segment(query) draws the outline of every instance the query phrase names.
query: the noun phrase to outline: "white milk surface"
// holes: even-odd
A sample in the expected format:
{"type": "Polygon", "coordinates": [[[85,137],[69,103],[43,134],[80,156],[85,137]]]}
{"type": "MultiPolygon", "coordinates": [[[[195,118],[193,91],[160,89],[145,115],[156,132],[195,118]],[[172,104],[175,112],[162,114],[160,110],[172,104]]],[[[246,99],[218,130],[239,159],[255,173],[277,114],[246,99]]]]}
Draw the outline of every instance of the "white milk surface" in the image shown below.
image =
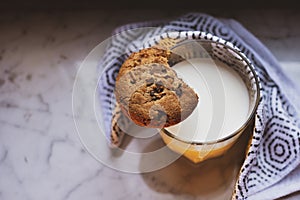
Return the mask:
{"type": "Polygon", "coordinates": [[[183,80],[198,94],[199,100],[197,107],[190,116],[179,124],[167,128],[165,129],[182,139],[189,141],[206,142],[223,138],[231,134],[242,126],[247,119],[249,111],[249,95],[246,86],[240,76],[233,70],[221,62],[205,58],[197,58],[182,62],[181,62],[172,67],[183,80]]]}

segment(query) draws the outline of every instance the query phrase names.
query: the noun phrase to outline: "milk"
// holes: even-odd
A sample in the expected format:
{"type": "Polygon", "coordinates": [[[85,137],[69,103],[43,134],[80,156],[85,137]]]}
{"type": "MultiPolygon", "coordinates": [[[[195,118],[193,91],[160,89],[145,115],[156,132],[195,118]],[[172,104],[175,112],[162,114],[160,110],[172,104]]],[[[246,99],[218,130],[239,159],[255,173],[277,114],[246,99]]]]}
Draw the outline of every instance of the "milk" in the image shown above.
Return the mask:
{"type": "Polygon", "coordinates": [[[249,95],[246,85],[238,74],[224,63],[206,58],[196,58],[176,64],[172,67],[177,73],[199,96],[199,101],[196,108],[188,118],[176,125],[166,128],[165,129],[182,140],[194,142],[209,142],[224,138],[238,130],[245,122],[249,114],[249,95]]]}

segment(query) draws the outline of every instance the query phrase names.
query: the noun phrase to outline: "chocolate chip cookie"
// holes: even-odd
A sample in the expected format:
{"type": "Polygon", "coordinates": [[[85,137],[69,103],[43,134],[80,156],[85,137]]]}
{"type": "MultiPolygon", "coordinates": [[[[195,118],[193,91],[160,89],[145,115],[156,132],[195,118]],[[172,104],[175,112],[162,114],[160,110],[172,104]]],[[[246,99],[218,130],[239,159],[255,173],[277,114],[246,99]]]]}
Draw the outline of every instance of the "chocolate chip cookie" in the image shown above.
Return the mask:
{"type": "Polygon", "coordinates": [[[128,58],[121,67],[117,78],[115,91],[116,99],[125,115],[138,125],[153,128],[160,128],[174,125],[186,119],[192,112],[195,108],[198,102],[198,96],[183,80],[179,78],[174,70],[169,65],[172,54],[167,50],[156,48],[148,48],[132,54],[128,58]]]}

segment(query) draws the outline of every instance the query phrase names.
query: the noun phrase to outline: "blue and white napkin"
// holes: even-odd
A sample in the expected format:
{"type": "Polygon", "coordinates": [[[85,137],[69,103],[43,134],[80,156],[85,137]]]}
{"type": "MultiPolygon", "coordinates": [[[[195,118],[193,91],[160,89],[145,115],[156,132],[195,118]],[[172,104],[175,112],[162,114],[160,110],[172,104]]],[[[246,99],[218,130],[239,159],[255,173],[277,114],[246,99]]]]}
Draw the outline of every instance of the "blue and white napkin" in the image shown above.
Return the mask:
{"type": "Polygon", "coordinates": [[[103,113],[106,121],[106,130],[108,136],[111,131],[112,112],[111,109],[115,79],[118,71],[125,58],[124,52],[130,53],[138,50],[139,45],[147,38],[171,31],[201,31],[212,34],[232,43],[242,51],[247,56],[254,66],[257,73],[261,81],[261,99],[255,117],[255,125],[249,151],[241,169],[235,189],[233,199],[275,199],[300,190],[300,119],[298,114],[300,113],[300,90],[285,75],[282,71],[277,61],[266,47],[240,24],[234,20],[230,19],[217,19],[209,15],[198,13],[189,13],[172,21],[166,22],[144,22],[122,26],[115,30],[118,35],[114,37],[108,47],[104,58],[99,67],[106,67],[105,75],[100,82],[101,86],[99,91],[102,108],[107,111],[103,113]],[[155,29],[151,28],[147,29],[137,29],[144,27],[156,27],[155,29]]]}

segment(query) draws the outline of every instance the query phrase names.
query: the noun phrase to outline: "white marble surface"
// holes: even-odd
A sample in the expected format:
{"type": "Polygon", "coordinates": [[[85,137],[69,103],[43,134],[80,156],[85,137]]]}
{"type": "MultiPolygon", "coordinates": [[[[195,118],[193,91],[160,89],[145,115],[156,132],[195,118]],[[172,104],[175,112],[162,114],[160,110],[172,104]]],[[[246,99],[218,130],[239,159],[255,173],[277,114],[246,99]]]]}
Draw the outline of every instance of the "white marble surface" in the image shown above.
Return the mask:
{"type": "MultiPolygon", "coordinates": [[[[231,153],[221,158],[204,163],[197,167],[189,164],[185,159],[181,159],[161,170],[145,174],[133,174],[123,173],[109,168],[93,159],[84,149],[77,136],[72,115],[72,88],[76,73],[82,61],[92,48],[105,39],[117,25],[130,22],[154,19],[169,18],[183,12],[142,11],[103,11],[27,13],[20,14],[12,13],[0,13],[0,146],[0,200],[25,200],[108,199],[208,199],[217,196],[221,199],[229,198],[232,191],[235,176],[242,161],[242,157],[237,149],[245,144],[238,144],[231,153]],[[229,162],[230,158],[236,158],[234,162],[229,162]]],[[[295,12],[281,11],[264,12],[260,11],[248,11],[244,12],[219,12],[222,17],[230,16],[236,18],[268,46],[281,63],[284,69],[293,80],[300,85],[300,29],[298,25],[300,18],[300,14],[295,12]]],[[[293,199],[299,198],[299,193],[288,198],[293,199]]]]}

